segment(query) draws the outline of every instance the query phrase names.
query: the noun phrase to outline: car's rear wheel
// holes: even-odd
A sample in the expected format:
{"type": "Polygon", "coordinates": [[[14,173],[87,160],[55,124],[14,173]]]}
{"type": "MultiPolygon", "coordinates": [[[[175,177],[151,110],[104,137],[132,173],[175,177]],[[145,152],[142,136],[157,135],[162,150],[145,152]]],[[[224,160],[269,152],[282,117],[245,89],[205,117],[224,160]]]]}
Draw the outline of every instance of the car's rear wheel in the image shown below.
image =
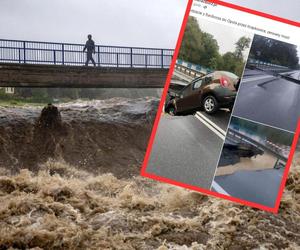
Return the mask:
{"type": "Polygon", "coordinates": [[[173,105],[169,107],[168,112],[170,115],[175,116],[177,113],[177,109],[176,111],[175,105],[174,107],[173,105]]]}
{"type": "Polygon", "coordinates": [[[211,114],[215,113],[218,109],[218,103],[215,97],[213,96],[208,96],[204,99],[203,104],[203,108],[206,113],[211,114]]]}

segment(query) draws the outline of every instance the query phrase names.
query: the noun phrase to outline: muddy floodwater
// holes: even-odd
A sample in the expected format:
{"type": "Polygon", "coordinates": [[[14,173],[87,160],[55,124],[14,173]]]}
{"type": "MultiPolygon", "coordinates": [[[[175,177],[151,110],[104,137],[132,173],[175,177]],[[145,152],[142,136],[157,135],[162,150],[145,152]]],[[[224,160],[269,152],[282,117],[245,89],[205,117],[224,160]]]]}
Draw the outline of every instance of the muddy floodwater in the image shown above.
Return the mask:
{"type": "Polygon", "coordinates": [[[223,166],[218,168],[216,174],[217,176],[224,175],[232,174],[237,171],[250,170],[255,170],[270,169],[274,168],[274,166],[277,160],[274,156],[268,153],[264,153],[263,155],[258,155],[250,158],[244,157],[239,158],[239,162],[232,165],[223,166]]]}
{"type": "Polygon", "coordinates": [[[107,100],[77,101],[57,105],[62,120],[61,124],[45,128],[37,123],[43,107],[28,106],[20,107],[0,107],[0,167],[8,168],[14,174],[23,167],[35,172],[39,169],[39,164],[44,163],[50,158],[62,161],[93,173],[100,173],[113,172],[118,177],[128,177],[138,173],[145,151],[158,105],[159,99],[147,97],[138,99],[118,98],[112,98],[107,100]]]}
{"type": "Polygon", "coordinates": [[[300,152],[296,153],[278,215],[273,214],[215,198],[205,196],[198,193],[139,177],[139,169],[157,108],[158,100],[146,98],[137,100],[115,99],[105,102],[78,102],[58,105],[63,120],[63,129],[59,131],[54,130],[42,132],[35,127],[35,122],[40,113],[41,107],[0,107],[0,114],[0,234],[0,249],[183,249],[233,249],[300,249],[300,152]],[[41,140],[42,133],[46,134],[41,140]]]}

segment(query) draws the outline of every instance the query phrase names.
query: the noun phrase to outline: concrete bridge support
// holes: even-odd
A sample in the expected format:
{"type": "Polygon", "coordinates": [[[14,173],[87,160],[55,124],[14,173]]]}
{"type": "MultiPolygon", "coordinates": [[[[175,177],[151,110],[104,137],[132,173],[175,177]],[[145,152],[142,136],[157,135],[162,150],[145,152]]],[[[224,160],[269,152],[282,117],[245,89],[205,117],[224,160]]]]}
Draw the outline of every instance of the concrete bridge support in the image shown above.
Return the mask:
{"type": "Polygon", "coordinates": [[[82,88],[86,87],[93,88],[163,88],[167,77],[168,69],[156,68],[134,68],[100,67],[71,66],[53,65],[18,64],[4,63],[6,64],[0,64],[0,87],[75,87],[82,88]]]}

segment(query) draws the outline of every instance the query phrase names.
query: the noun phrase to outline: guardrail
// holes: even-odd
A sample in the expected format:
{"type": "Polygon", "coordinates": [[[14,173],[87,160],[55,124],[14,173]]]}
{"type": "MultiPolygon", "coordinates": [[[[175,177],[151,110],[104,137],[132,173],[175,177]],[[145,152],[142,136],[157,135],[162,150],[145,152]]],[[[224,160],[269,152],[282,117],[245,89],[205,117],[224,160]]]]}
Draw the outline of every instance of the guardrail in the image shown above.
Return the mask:
{"type": "Polygon", "coordinates": [[[195,73],[202,75],[205,75],[211,72],[213,72],[214,71],[210,69],[197,64],[195,64],[185,61],[181,59],[177,59],[176,62],[176,67],[181,67],[187,70],[191,70],[189,71],[195,73]]]}
{"type": "MultiPolygon", "coordinates": [[[[46,42],[28,41],[14,40],[0,39],[0,62],[11,63],[45,64],[60,65],[84,65],[86,60],[86,54],[83,50],[85,44],[58,43],[46,42]]],[[[124,67],[155,68],[169,68],[172,58],[174,50],[170,49],[149,48],[135,47],[126,47],[112,46],[96,45],[93,57],[97,66],[116,67],[124,67]]]]}
{"type": "Polygon", "coordinates": [[[204,76],[205,74],[196,70],[186,67],[185,66],[176,64],[175,67],[175,69],[185,74],[185,75],[193,77],[193,78],[198,77],[204,76]]]}
{"type": "Polygon", "coordinates": [[[268,145],[261,144],[263,143],[258,142],[247,136],[236,131],[236,130],[229,128],[228,129],[228,136],[225,138],[227,139],[243,141],[247,143],[249,143],[263,150],[263,151],[267,151],[273,154],[274,155],[279,159],[284,160],[282,161],[287,161],[287,157],[283,155],[282,156],[281,148],[279,147],[275,144],[273,144],[266,140],[265,143],[268,145]]]}
{"type": "Polygon", "coordinates": [[[250,58],[249,58],[247,62],[247,66],[249,67],[250,66],[255,67],[262,70],[266,71],[270,71],[276,73],[278,73],[290,71],[291,70],[287,67],[279,65],[266,62],[260,61],[261,60],[257,60],[250,58]]]}

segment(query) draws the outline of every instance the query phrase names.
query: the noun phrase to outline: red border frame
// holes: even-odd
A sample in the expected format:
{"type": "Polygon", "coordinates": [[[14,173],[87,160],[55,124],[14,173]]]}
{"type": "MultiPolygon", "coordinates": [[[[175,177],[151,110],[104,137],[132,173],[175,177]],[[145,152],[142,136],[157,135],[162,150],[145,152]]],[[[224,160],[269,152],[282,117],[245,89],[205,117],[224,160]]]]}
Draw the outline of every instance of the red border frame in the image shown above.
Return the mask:
{"type": "MultiPolygon", "coordinates": [[[[170,67],[163,92],[154,123],[153,127],[148,144],[148,145],[142,165],[140,175],[149,178],[181,187],[196,191],[212,196],[225,199],[231,201],[263,210],[277,214],[279,208],[281,199],[285,186],[288,175],[296,148],[298,140],[300,133],[300,119],[299,119],[297,127],[286,166],[279,189],[276,201],[274,207],[270,207],[266,206],[256,203],[233,197],[215,192],[210,190],[187,184],[176,181],[165,177],[159,176],[152,174],[146,172],[147,164],[149,160],[158,126],[163,108],[164,103],[171,80],[180,48],[186,25],[190,12],[192,6],[193,0],[189,0],[187,6],[183,21],[170,67]]],[[[211,2],[222,5],[227,7],[246,12],[256,15],[268,18],[277,21],[300,27],[300,23],[285,19],[249,9],[232,4],[217,0],[208,0],[211,2]]]]}

